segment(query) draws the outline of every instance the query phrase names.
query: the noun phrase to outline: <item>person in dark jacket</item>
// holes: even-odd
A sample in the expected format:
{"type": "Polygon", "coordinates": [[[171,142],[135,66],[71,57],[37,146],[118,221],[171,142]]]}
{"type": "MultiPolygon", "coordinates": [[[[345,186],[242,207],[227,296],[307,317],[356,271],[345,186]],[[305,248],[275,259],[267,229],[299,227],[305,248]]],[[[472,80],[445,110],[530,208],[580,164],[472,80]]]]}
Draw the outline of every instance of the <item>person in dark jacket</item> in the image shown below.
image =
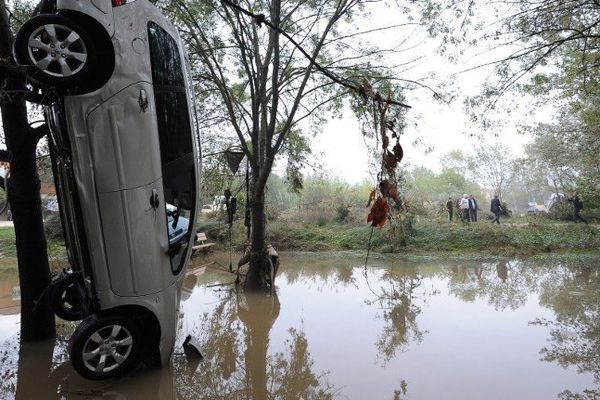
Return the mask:
{"type": "Polygon", "coordinates": [[[447,202],[446,204],[446,208],[448,213],[448,217],[449,221],[452,221],[453,217],[453,207],[454,209],[453,201],[451,197],[449,197],[447,202]]]}
{"type": "Polygon", "coordinates": [[[576,192],[573,197],[569,200],[573,205],[573,218],[576,223],[580,222],[584,222],[586,225],[589,222],[582,217],[581,217],[580,213],[583,208],[583,203],[579,197],[578,193],[576,192]]]}
{"type": "Polygon", "coordinates": [[[492,221],[492,225],[495,221],[495,223],[500,224],[499,220],[502,209],[501,203],[498,197],[498,195],[494,195],[494,197],[491,201],[491,207],[490,211],[494,214],[494,218],[492,221]]]}
{"type": "Polygon", "coordinates": [[[471,222],[477,222],[477,216],[478,206],[476,201],[473,195],[470,195],[468,200],[469,210],[469,218],[471,222]]]}

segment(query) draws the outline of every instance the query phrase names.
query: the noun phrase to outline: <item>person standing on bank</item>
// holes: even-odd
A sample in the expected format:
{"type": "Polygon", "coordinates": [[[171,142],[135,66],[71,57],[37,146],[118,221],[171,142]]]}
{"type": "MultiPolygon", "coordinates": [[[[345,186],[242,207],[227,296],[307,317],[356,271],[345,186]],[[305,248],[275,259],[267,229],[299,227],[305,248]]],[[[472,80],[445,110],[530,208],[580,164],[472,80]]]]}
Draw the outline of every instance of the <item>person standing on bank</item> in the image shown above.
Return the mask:
{"type": "Polygon", "coordinates": [[[448,213],[448,217],[449,221],[452,221],[453,217],[453,202],[451,197],[449,197],[447,202],[446,204],[446,208],[448,213]]]}
{"type": "Polygon", "coordinates": [[[494,195],[494,197],[491,201],[491,207],[490,211],[494,214],[494,218],[492,221],[492,225],[495,221],[498,224],[500,224],[499,220],[502,209],[501,203],[498,197],[498,195],[494,195]]]}
{"type": "Polygon", "coordinates": [[[468,200],[470,221],[473,222],[477,222],[477,214],[478,206],[476,201],[472,194],[470,195],[468,200]]]}
{"type": "Polygon", "coordinates": [[[469,210],[469,202],[468,195],[464,194],[460,202],[459,206],[461,210],[461,217],[463,221],[468,222],[470,221],[469,210]]]}
{"type": "Polygon", "coordinates": [[[588,221],[581,217],[580,213],[583,208],[583,203],[579,197],[578,193],[576,191],[574,195],[571,199],[568,200],[573,203],[573,218],[576,223],[580,222],[584,222],[587,226],[588,222],[588,221]]]}

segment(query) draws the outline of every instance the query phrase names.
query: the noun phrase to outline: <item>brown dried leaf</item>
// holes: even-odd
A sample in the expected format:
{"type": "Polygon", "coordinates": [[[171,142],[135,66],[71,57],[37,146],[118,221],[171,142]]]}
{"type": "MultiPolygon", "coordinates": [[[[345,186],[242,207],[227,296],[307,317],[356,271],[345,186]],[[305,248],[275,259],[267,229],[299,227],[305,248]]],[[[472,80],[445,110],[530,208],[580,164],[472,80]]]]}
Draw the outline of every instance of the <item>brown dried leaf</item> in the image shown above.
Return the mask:
{"type": "Polygon", "coordinates": [[[392,174],[394,173],[397,166],[397,160],[395,155],[390,152],[386,150],[384,154],[384,165],[388,173],[392,174]]]}
{"type": "Polygon", "coordinates": [[[384,134],[382,134],[382,147],[384,150],[388,148],[389,144],[389,140],[390,141],[388,136],[384,134]]]}
{"type": "Polygon", "coordinates": [[[381,196],[379,196],[373,205],[368,216],[367,221],[371,223],[371,226],[376,227],[383,228],[387,219],[389,208],[389,206],[385,198],[381,196]]]}
{"type": "Polygon", "coordinates": [[[381,191],[384,196],[392,198],[398,207],[401,208],[402,206],[402,202],[400,198],[399,199],[398,191],[396,185],[390,182],[390,181],[386,179],[382,181],[381,181],[379,186],[381,191]]]}
{"type": "Polygon", "coordinates": [[[397,140],[397,142],[393,149],[393,152],[397,161],[397,162],[401,162],[401,161],[403,158],[404,152],[403,154],[403,149],[399,142],[397,140]]]}

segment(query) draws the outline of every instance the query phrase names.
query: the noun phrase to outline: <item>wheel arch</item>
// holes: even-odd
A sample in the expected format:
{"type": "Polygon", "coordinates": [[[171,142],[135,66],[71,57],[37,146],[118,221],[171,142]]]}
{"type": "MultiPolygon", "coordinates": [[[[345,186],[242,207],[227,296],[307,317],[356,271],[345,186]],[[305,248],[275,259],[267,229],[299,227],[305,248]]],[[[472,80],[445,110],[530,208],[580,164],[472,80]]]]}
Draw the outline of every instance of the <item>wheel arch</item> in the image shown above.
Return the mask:
{"type": "Polygon", "coordinates": [[[94,18],[84,13],[78,11],[66,9],[67,10],[60,10],[57,14],[71,19],[78,24],[86,28],[88,32],[94,39],[99,56],[97,57],[99,65],[96,71],[96,78],[78,88],[77,93],[87,93],[98,89],[108,82],[114,71],[115,65],[115,51],[112,43],[112,39],[110,34],[100,22],[94,18]]]}
{"type": "Polygon", "coordinates": [[[161,335],[161,327],[157,316],[150,310],[144,306],[136,305],[124,305],[97,312],[98,315],[107,316],[113,316],[115,315],[133,319],[138,325],[143,334],[143,344],[142,348],[151,349],[149,353],[141,356],[143,361],[149,366],[160,366],[160,352],[159,347],[161,335]]]}

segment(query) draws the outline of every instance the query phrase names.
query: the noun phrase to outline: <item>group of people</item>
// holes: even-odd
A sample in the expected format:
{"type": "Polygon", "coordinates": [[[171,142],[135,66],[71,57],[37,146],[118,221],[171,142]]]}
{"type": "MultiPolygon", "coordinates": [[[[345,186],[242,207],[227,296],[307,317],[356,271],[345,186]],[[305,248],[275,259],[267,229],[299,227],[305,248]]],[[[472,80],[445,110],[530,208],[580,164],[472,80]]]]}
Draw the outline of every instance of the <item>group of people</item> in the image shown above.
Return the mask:
{"type": "MultiPolygon", "coordinates": [[[[464,194],[462,197],[454,201],[450,196],[445,206],[448,213],[449,222],[453,220],[454,208],[460,210],[459,216],[463,222],[477,222],[478,217],[477,213],[479,209],[477,202],[473,195],[464,194]]],[[[581,216],[581,212],[583,208],[583,204],[577,192],[576,192],[573,197],[566,199],[573,204],[573,219],[576,223],[581,222],[588,224],[588,221],[581,216]]],[[[503,208],[498,195],[494,195],[494,197],[491,201],[490,211],[495,215],[491,222],[494,223],[500,224],[500,218],[503,208]]]]}
{"type": "MultiPolygon", "coordinates": [[[[455,207],[460,211],[460,217],[462,221],[469,222],[477,222],[478,218],[478,212],[479,208],[476,200],[473,195],[464,194],[461,198],[454,201],[449,197],[446,205],[449,221],[452,221],[455,207]]],[[[497,195],[495,195],[491,202],[490,210],[494,215],[493,223],[500,224],[499,220],[502,209],[501,203],[497,195]]]]}

